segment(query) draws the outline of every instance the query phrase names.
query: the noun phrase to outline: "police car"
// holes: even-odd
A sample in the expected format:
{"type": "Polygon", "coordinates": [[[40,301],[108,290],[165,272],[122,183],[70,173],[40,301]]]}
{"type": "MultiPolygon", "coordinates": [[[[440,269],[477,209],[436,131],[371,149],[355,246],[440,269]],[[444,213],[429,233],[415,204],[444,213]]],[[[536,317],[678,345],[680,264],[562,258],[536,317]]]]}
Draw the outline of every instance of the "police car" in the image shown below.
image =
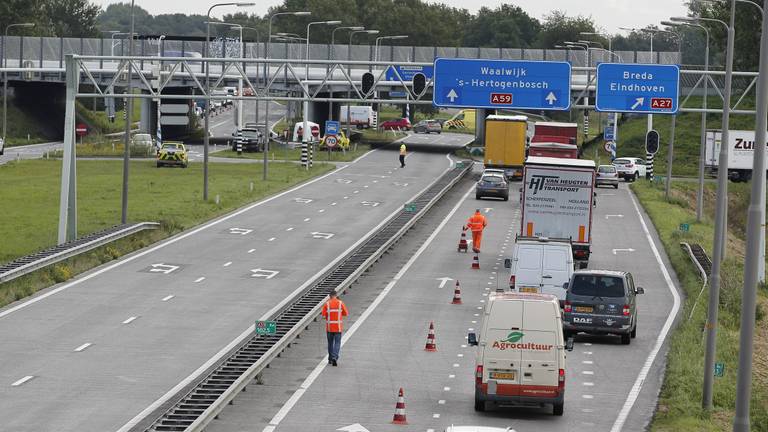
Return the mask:
{"type": "Polygon", "coordinates": [[[157,167],[168,166],[180,166],[184,168],[188,167],[188,153],[186,148],[182,142],[164,142],[161,147],[157,152],[156,163],[157,167]]]}

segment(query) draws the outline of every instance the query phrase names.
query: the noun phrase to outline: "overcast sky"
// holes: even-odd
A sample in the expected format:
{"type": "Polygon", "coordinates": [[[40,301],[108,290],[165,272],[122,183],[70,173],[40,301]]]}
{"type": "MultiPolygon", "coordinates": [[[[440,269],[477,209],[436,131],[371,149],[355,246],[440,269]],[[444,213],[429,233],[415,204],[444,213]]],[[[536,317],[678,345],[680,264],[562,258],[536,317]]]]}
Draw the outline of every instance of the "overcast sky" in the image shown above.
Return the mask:
{"type": "MultiPolygon", "coordinates": [[[[687,10],[683,0],[528,0],[511,2],[498,0],[446,0],[436,1],[432,0],[431,3],[444,3],[451,6],[465,8],[474,13],[482,6],[494,8],[503,3],[510,3],[518,5],[532,16],[539,19],[553,10],[564,10],[570,15],[592,16],[597,26],[608,32],[615,33],[619,31],[617,27],[643,27],[650,24],[658,25],[660,21],[670,17],[684,15],[687,10]]],[[[205,14],[214,0],[135,0],[135,4],[140,6],[154,15],[168,13],[205,14]]],[[[257,4],[247,10],[263,16],[269,7],[282,4],[282,0],[250,0],[257,4]]],[[[222,7],[217,9],[214,15],[219,17],[223,14],[240,9],[235,7],[222,7]]],[[[91,0],[104,7],[111,3],[117,3],[121,0],[91,0]]]]}

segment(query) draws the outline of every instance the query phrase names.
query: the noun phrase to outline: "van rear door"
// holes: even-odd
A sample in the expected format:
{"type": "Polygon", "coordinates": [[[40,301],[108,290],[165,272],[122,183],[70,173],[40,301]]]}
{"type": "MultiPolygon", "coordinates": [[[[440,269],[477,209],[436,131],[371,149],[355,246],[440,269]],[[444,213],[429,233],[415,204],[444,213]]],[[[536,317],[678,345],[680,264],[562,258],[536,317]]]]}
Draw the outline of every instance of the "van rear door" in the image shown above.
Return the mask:
{"type": "Polygon", "coordinates": [[[517,396],[521,378],[522,355],[516,344],[522,339],[523,301],[497,301],[492,304],[490,312],[487,318],[483,366],[483,385],[487,394],[505,396],[517,396]]]}
{"type": "Polygon", "coordinates": [[[561,302],[565,300],[566,291],[563,287],[564,283],[569,282],[571,274],[569,270],[573,268],[572,259],[572,255],[567,248],[561,245],[551,245],[544,248],[543,254],[542,287],[541,292],[556,296],[561,302]]]}
{"type": "Polygon", "coordinates": [[[558,389],[559,369],[564,367],[559,364],[558,332],[557,327],[561,325],[561,321],[557,320],[558,306],[551,302],[525,302],[524,307],[524,326],[522,330],[523,335],[520,341],[523,345],[522,354],[522,371],[520,391],[520,396],[531,397],[557,397],[558,389]]]}
{"type": "Polygon", "coordinates": [[[542,246],[538,244],[519,244],[517,247],[517,253],[515,259],[516,263],[513,274],[515,277],[515,284],[517,292],[526,292],[537,293],[541,291],[542,275],[542,246]]]}

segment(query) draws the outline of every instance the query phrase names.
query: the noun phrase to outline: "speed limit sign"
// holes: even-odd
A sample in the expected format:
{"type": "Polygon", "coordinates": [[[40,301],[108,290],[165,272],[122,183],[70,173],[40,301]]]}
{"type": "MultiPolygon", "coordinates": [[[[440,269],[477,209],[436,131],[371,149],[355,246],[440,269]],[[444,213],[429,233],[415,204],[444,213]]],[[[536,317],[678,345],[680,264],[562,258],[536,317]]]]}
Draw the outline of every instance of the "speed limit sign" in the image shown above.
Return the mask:
{"type": "Polygon", "coordinates": [[[337,144],[337,138],[334,136],[327,136],[325,140],[326,146],[330,148],[331,147],[335,147],[337,144]]]}

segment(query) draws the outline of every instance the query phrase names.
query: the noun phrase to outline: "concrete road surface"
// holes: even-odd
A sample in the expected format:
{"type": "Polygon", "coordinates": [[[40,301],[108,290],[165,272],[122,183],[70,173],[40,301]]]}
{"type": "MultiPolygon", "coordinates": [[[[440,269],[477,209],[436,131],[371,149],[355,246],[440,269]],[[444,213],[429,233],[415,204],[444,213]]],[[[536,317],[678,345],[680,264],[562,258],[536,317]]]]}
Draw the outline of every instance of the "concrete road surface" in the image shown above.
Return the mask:
{"type": "Polygon", "coordinates": [[[397,152],[378,149],[336,171],[194,229],[54,287],[28,299],[0,309],[0,416],[3,430],[19,432],[59,431],[96,432],[114,431],[140,418],[143,410],[151,410],[204,369],[240,335],[252,331],[254,321],[262,318],[349,249],[450,167],[447,154],[411,152],[406,169],[398,169],[397,152]]]}
{"type": "Polygon", "coordinates": [[[466,346],[466,333],[480,328],[482,309],[490,291],[508,285],[508,274],[502,260],[510,255],[521,222],[516,190],[509,202],[472,199],[473,186],[465,181],[460,194],[454,194],[455,214],[445,202],[429,224],[423,223],[344,298],[353,315],[348,319],[338,368],[327,366],[323,324],[316,324],[263,375],[264,385],[252,385],[207,428],[212,432],[252,430],[263,431],[441,431],[451,424],[510,427],[518,431],[644,431],[652,416],[662,379],[667,332],[676,315],[677,293],[672,279],[666,278],[668,264],[649,221],[634,203],[628,189],[623,184],[618,191],[599,189],[594,218],[592,268],[630,270],[647,293],[638,299],[639,317],[638,337],[628,346],[621,345],[618,337],[577,336],[574,352],[568,353],[565,413],[562,417],[553,416],[551,408],[529,409],[503,407],[483,414],[473,410],[475,348],[466,346]],[[480,207],[490,221],[483,238],[480,270],[471,270],[471,254],[456,253],[461,226],[476,207],[480,207]],[[408,426],[391,425],[399,387],[404,388],[408,426]],[[435,322],[437,352],[424,351],[429,323],[435,322]],[[456,279],[461,282],[463,305],[451,304],[456,279]]]}
{"type": "Polygon", "coordinates": [[[7,162],[19,159],[37,159],[43,157],[47,151],[48,152],[63,148],[63,142],[50,142],[46,143],[9,147],[5,147],[3,156],[0,156],[0,165],[7,163],[7,162]]]}

